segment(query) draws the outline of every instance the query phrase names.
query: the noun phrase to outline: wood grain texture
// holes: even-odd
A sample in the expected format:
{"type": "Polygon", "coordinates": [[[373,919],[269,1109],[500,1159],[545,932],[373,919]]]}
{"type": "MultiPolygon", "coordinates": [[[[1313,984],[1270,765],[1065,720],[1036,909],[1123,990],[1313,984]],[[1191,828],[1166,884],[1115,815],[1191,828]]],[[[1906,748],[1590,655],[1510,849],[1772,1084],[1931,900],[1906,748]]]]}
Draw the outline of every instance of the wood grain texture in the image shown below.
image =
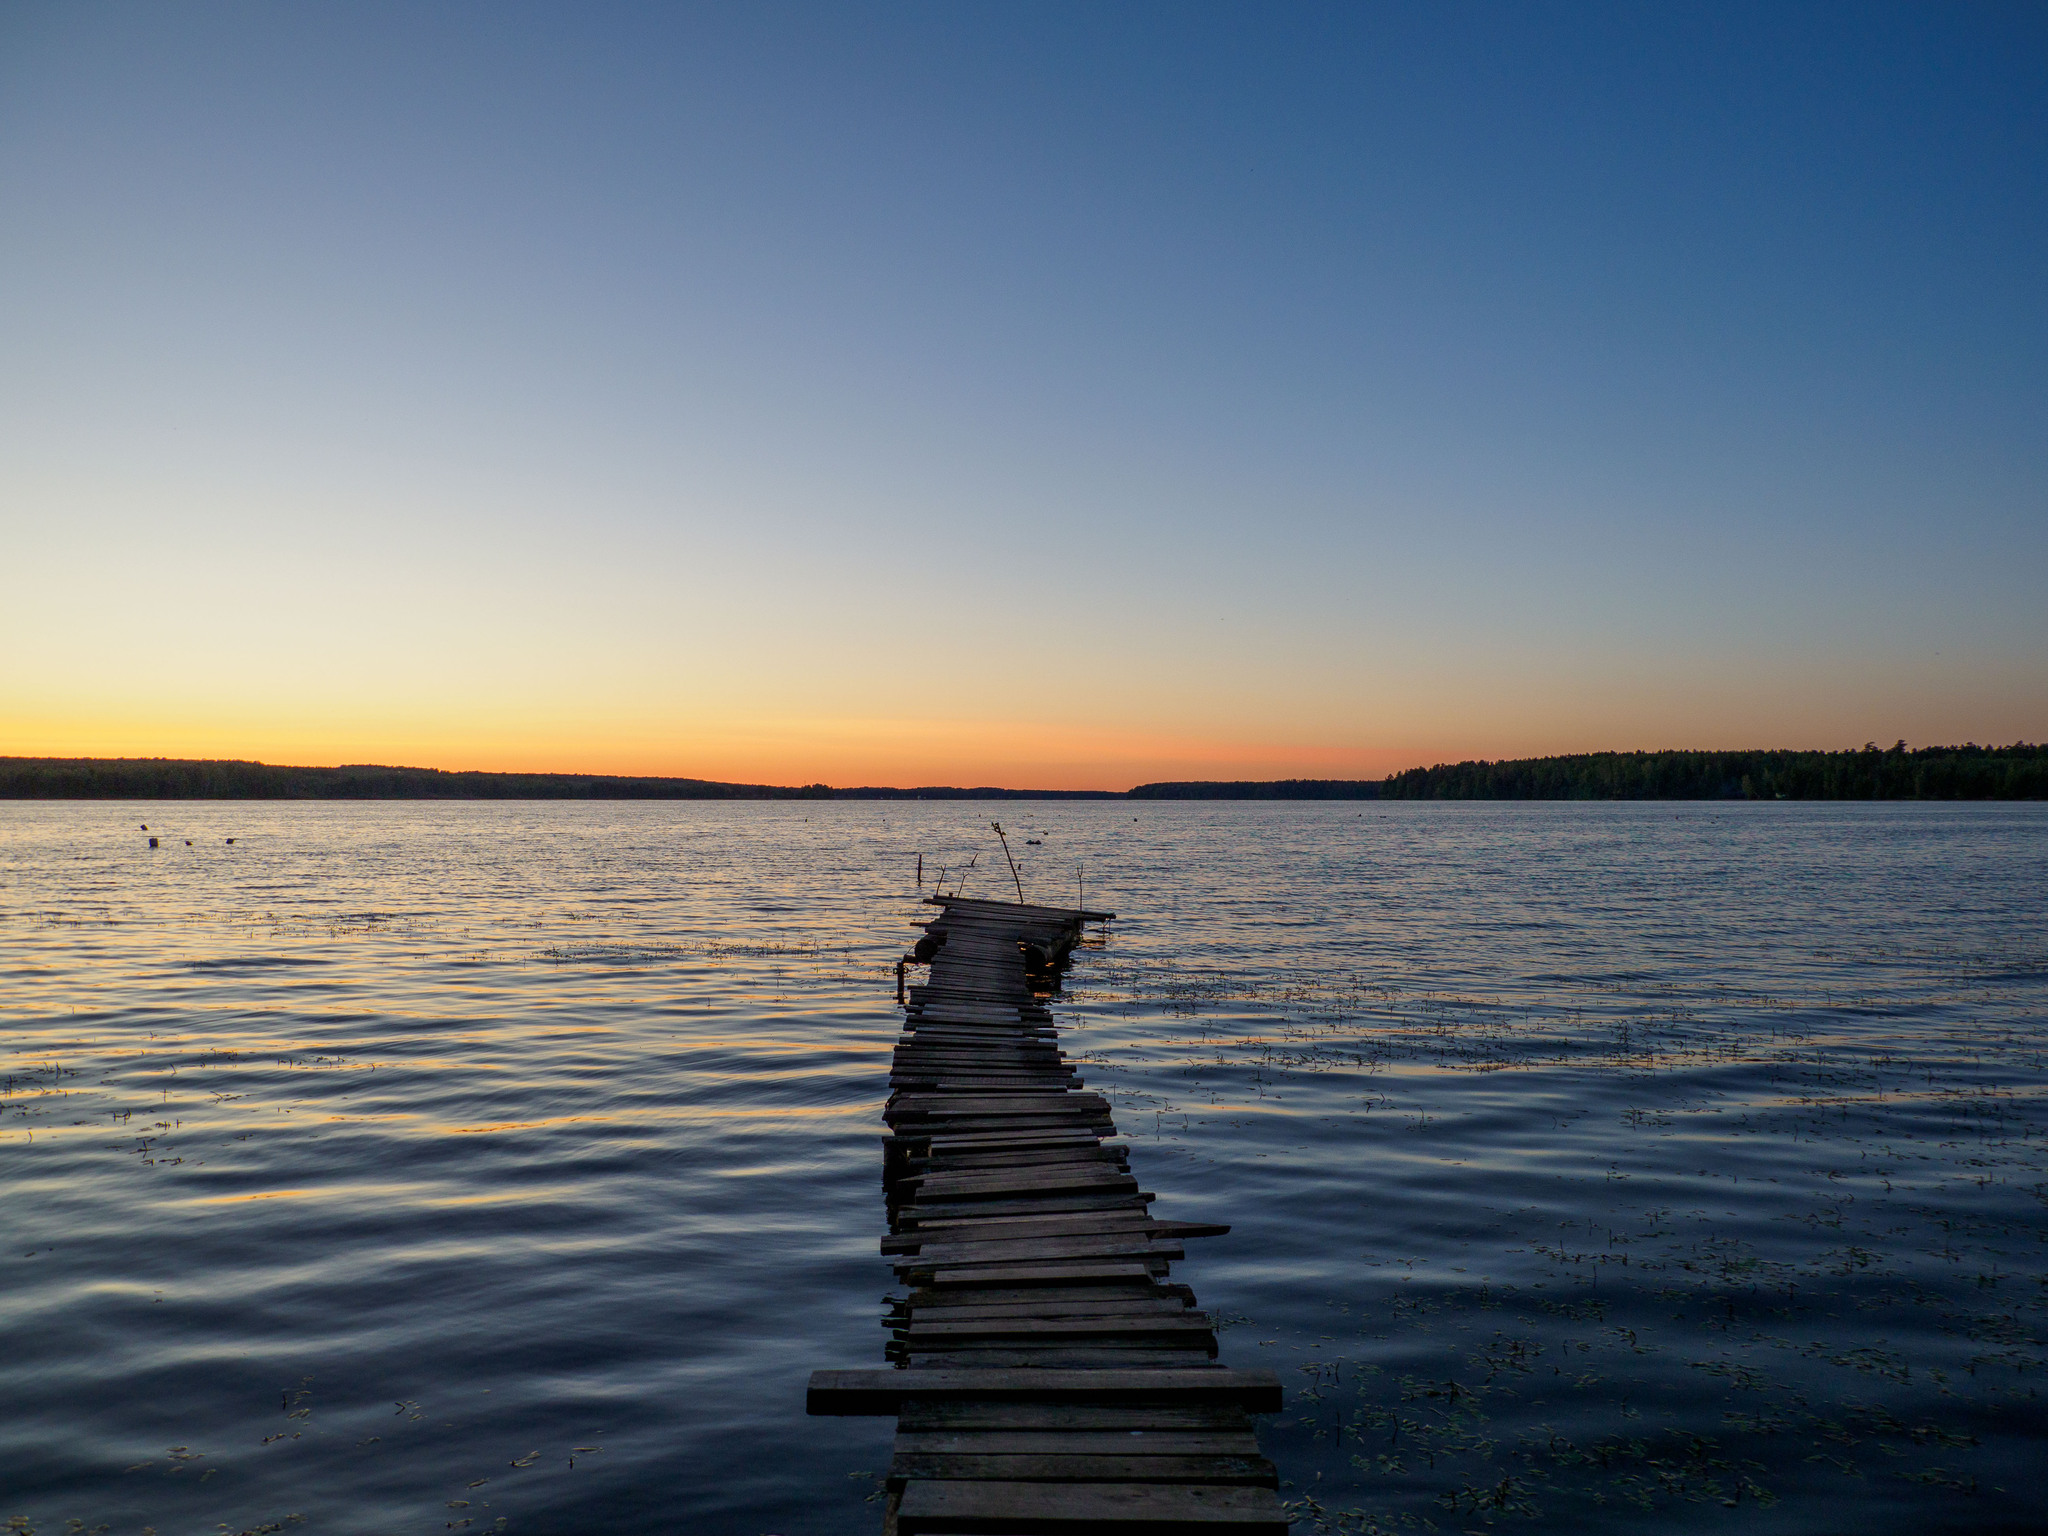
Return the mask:
{"type": "Polygon", "coordinates": [[[899,1368],[814,1372],[807,1402],[812,1414],[895,1414],[899,1429],[888,1478],[884,1536],[1197,1536],[1208,1531],[1280,1536],[1287,1528],[1272,1464],[1259,1453],[1250,1415],[1279,1411],[1284,1397],[1277,1374],[1218,1365],[1214,1320],[1195,1308],[1193,1290],[1165,1278],[1188,1238],[1226,1235],[1226,1225],[1154,1218],[1104,1099],[1063,1052],[1043,994],[1079,941],[1084,913],[1019,904],[933,898],[928,980],[913,987],[890,1063],[883,1178],[890,1229],[879,1247],[908,1290],[886,1301],[884,1352],[899,1368]]]}

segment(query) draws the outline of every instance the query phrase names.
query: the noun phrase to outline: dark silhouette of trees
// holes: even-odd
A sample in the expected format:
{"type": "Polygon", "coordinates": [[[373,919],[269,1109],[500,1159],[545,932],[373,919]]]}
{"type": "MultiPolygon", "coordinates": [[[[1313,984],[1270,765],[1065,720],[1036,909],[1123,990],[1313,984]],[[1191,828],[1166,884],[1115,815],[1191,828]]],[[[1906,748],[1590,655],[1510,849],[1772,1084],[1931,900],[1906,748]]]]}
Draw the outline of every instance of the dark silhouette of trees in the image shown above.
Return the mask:
{"type": "Polygon", "coordinates": [[[1601,753],[1507,761],[1473,761],[1413,770],[1389,777],[1380,788],[1386,798],[1481,799],[1774,799],[1829,800],[1874,799],[2039,799],[2048,796],[2048,746],[2019,743],[2007,747],[1953,746],[1909,750],[1901,740],[1887,750],[1868,743],[1861,750],[1601,753]]]}

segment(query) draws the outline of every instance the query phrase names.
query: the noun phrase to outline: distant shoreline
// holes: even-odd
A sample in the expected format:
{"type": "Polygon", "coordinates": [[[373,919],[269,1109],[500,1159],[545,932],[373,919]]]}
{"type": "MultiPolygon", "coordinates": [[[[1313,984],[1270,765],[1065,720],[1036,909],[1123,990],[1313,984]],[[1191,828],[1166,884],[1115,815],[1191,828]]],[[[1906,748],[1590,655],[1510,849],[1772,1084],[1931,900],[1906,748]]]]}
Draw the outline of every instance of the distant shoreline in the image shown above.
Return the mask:
{"type": "Polygon", "coordinates": [[[908,788],[756,785],[686,778],[458,771],[374,765],[288,766],[232,760],[41,758],[0,757],[0,800],[97,799],[144,800],[196,799],[963,800],[1310,800],[1424,799],[1853,800],[2030,800],[2048,798],[2048,745],[1906,747],[1844,751],[1674,751],[1582,754],[1503,761],[1477,760],[1410,770],[1378,780],[1181,781],[1143,784],[1126,791],[934,786],[908,788]]]}

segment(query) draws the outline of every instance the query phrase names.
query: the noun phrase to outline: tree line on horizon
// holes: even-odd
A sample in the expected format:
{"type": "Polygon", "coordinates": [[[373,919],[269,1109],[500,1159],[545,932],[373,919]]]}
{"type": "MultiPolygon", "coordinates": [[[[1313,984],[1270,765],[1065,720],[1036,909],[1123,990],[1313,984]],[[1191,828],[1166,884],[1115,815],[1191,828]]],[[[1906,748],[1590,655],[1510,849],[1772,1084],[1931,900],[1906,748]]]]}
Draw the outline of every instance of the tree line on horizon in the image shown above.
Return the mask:
{"type": "Polygon", "coordinates": [[[2048,798],[2048,746],[2020,743],[2005,747],[1945,746],[1910,749],[1901,740],[1891,747],[1838,751],[1798,750],[1610,752],[1503,761],[1472,761],[1411,770],[1390,776],[1379,788],[1383,799],[1734,799],[1861,800],[1884,799],[2007,800],[2048,798]]]}
{"type": "Polygon", "coordinates": [[[592,775],[506,773],[365,765],[303,767],[234,760],[0,758],[0,798],[176,799],[828,799],[834,791],[822,784],[792,787],[736,784],[694,779],[592,775]]]}
{"type": "Polygon", "coordinates": [[[932,786],[914,788],[750,785],[684,778],[456,771],[374,765],[303,767],[224,760],[0,758],[0,799],[693,799],[697,800],[938,799],[1140,799],[1144,800],[1577,799],[2015,800],[2048,798],[2048,745],[1908,747],[1903,743],[1832,752],[1795,750],[1610,752],[1498,761],[1480,760],[1409,770],[1378,780],[1179,781],[1144,784],[1127,791],[1050,791],[932,786]]]}

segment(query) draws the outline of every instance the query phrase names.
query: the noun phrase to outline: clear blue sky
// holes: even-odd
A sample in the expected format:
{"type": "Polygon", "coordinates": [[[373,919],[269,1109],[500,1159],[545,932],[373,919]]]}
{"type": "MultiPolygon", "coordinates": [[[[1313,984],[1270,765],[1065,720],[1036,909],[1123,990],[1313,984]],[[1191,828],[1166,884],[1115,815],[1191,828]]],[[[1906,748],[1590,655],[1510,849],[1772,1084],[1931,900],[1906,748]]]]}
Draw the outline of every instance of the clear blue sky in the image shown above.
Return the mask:
{"type": "Polygon", "coordinates": [[[2048,736],[2048,7],[2027,6],[1511,5],[3,6],[0,27],[0,752],[172,754],[661,772],[786,780],[1120,785],[1151,777],[1374,773],[1439,758],[1601,748],[1852,744],[2048,736]]]}

